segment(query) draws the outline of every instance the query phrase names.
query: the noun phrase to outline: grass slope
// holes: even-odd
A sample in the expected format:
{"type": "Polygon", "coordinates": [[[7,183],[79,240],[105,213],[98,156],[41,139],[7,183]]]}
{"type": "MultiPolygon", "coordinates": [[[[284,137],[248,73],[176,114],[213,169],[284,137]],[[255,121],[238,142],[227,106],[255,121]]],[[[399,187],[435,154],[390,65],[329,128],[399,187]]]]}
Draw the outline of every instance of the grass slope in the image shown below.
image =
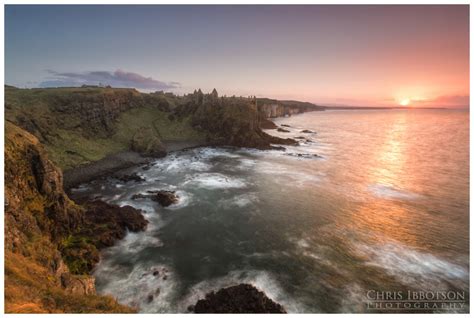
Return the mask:
{"type": "Polygon", "coordinates": [[[164,142],[171,141],[200,141],[205,139],[205,135],[192,128],[189,118],[170,120],[171,111],[175,106],[176,100],[163,94],[143,94],[131,89],[103,88],[62,88],[40,89],[18,89],[10,87],[5,87],[5,116],[7,120],[17,124],[37,136],[44,145],[49,154],[51,160],[64,170],[76,167],[83,164],[99,160],[111,154],[130,149],[131,141],[135,133],[142,128],[151,128],[155,135],[164,142]],[[95,113],[103,117],[95,124],[90,122],[84,112],[95,113]]]}

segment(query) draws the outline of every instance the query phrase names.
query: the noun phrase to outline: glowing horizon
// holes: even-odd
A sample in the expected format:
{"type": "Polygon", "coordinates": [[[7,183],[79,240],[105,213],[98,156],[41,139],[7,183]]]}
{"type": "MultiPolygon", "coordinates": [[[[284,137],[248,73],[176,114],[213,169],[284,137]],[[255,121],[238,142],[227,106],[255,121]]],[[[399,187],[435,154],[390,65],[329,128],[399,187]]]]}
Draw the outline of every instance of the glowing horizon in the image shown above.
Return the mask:
{"type": "Polygon", "coordinates": [[[49,87],[102,82],[106,84],[127,86],[149,91],[162,89],[180,94],[191,92],[198,87],[207,92],[215,88],[222,94],[302,100],[327,105],[427,107],[431,106],[462,107],[469,105],[469,5],[443,5],[319,6],[64,6],[7,5],[5,9],[5,83],[21,87],[49,87]]]}

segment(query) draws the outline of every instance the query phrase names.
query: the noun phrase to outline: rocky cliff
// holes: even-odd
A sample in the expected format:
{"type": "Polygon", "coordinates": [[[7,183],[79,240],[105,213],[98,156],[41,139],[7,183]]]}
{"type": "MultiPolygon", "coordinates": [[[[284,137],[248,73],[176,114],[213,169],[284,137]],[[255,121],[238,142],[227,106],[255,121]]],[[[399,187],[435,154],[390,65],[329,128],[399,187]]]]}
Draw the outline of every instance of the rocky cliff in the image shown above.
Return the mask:
{"type": "Polygon", "coordinates": [[[40,89],[17,89],[6,86],[5,93],[5,118],[36,136],[45,147],[52,161],[64,170],[99,160],[109,155],[133,149],[147,155],[164,154],[162,141],[202,140],[204,136],[192,128],[186,119],[179,122],[170,120],[168,116],[179,98],[162,94],[144,94],[132,89],[100,88],[62,88],[40,89]]]}
{"type": "Polygon", "coordinates": [[[257,102],[258,110],[263,118],[272,118],[289,116],[306,112],[313,111],[325,111],[326,107],[313,104],[312,103],[295,101],[282,101],[265,98],[260,98],[255,102],[257,102]]]}
{"type": "Polygon", "coordinates": [[[5,312],[131,312],[132,309],[117,304],[112,298],[95,295],[94,279],[87,275],[72,275],[60,254],[59,247],[64,239],[81,227],[84,221],[84,210],[71,201],[62,190],[62,172],[51,163],[37,138],[13,124],[6,122],[5,141],[5,292],[5,312]]]}
{"type": "Polygon", "coordinates": [[[296,144],[296,140],[286,139],[270,136],[261,130],[261,122],[263,118],[253,98],[231,97],[218,97],[217,92],[215,90],[210,94],[203,94],[199,91],[187,96],[184,103],[176,110],[177,115],[182,117],[189,116],[191,119],[191,123],[196,129],[206,132],[208,141],[212,144],[218,145],[264,149],[269,149],[273,147],[272,144],[296,144]]]}
{"type": "Polygon", "coordinates": [[[260,99],[232,97],[218,97],[217,91],[205,95],[200,91],[183,96],[159,93],[144,94],[132,89],[103,88],[99,87],[32,89],[19,89],[7,86],[5,90],[5,115],[6,119],[36,136],[45,147],[52,161],[65,171],[92,163],[118,153],[133,150],[145,156],[159,157],[167,154],[165,145],[175,142],[191,142],[195,144],[212,144],[266,149],[271,148],[271,144],[290,144],[294,141],[269,136],[260,129],[264,119],[308,110],[317,106],[307,103],[274,101],[266,99],[260,99]]]}

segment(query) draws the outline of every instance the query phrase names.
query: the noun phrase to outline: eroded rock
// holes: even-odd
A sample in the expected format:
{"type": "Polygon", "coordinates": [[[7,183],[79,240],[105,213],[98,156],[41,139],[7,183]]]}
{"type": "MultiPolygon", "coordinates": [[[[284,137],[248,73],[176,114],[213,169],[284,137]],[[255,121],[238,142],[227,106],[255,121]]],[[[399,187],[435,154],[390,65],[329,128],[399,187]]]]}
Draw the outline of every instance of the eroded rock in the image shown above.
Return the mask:
{"type": "Polygon", "coordinates": [[[141,211],[129,206],[120,207],[100,201],[92,201],[84,204],[85,210],[85,220],[84,225],[81,230],[74,233],[64,242],[61,249],[61,253],[72,274],[85,274],[89,273],[100,259],[99,249],[111,246],[117,241],[124,238],[128,231],[135,232],[141,231],[145,229],[148,223],[141,211]]]}
{"type": "Polygon", "coordinates": [[[139,193],[132,196],[133,200],[145,198],[149,198],[152,200],[157,202],[164,207],[177,203],[179,201],[179,197],[175,194],[175,191],[161,190],[150,190],[145,194],[139,193]]]}
{"type": "Polygon", "coordinates": [[[221,289],[217,292],[212,292],[206,295],[205,299],[202,299],[197,302],[194,307],[192,305],[188,307],[188,310],[192,310],[196,313],[286,313],[286,310],[279,304],[270,299],[262,292],[250,284],[242,284],[221,289]]]}

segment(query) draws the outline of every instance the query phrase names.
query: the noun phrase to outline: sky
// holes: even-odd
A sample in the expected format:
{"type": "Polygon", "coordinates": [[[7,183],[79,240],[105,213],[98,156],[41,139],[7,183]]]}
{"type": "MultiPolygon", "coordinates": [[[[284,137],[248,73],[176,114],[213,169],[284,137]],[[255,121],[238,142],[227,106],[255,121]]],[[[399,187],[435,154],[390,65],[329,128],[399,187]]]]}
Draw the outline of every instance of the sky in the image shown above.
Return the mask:
{"type": "Polygon", "coordinates": [[[184,95],[200,87],[205,93],[216,87],[220,95],[255,96],[307,101],[324,105],[385,106],[399,105],[461,107],[469,104],[469,7],[465,5],[423,6],[366,6],[362,5],[312,6],[208,6],[82,6],[74,5],[54,6],[6,5],[5,10],[5,83],[19,87],[42,87],[79,86],[83,84],[102,84],[117,87],[134,87],[142,91],[164,90],[184,95]]]}

